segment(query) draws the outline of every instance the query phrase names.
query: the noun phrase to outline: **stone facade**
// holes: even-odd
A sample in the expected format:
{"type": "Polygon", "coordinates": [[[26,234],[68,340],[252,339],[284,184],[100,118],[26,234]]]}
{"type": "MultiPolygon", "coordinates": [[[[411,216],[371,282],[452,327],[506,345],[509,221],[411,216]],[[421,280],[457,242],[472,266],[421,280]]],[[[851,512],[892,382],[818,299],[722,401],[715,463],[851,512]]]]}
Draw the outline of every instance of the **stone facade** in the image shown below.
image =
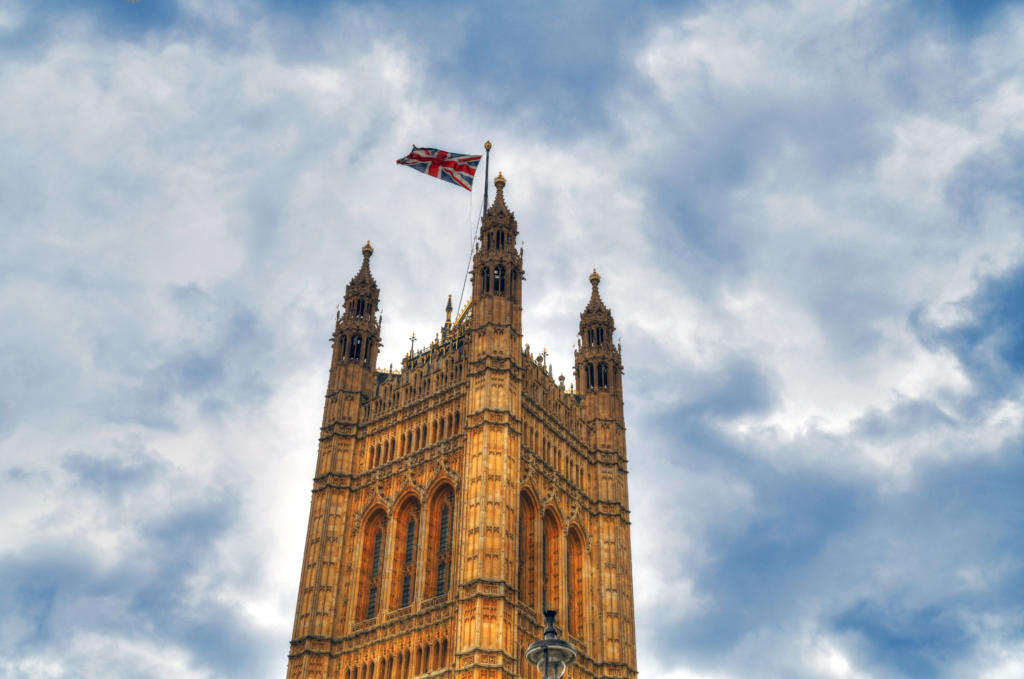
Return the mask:
{"type": "Polygon", "coordinates": [[[591,274],[591,297],[581,316],[575,363],[576,389],[568,389],[522,341],[522,250],[516,250],[517,224],[503,197],[505,180],[498,174],[495,199],[485,213],[474,258],[472,299],[453,322],[450,299],[445,324],[434,343],[405,357],[399,372],[379,371],[375,365],[380,342],[379,291],[370,271],[371,245],[364,246],[362,267],[346,288],[344,311],[337,318],[287,676],[291,679],[402,679],[425,676],[482,679],[538,676],[524,661],[525,648],[542,636],[542,609],[557,609],[559,629],[581,654],[566,676],[581,679],[637,676],[620,348],[613,343],[615,322],[598,294],[599,275],[591,274]]]}

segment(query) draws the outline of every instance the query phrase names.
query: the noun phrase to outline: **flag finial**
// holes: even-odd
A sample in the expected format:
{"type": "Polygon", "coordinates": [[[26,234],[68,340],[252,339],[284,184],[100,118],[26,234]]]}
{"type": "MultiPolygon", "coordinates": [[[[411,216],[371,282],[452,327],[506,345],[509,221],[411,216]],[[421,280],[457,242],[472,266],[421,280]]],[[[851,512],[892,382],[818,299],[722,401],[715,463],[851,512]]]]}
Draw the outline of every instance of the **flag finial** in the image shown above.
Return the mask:
{"type": "Polygon", "coordinates": [[[486,141],[484,147],[486,151],[489,151],[491,149],[492,145],[490,141],[486,141]]]}

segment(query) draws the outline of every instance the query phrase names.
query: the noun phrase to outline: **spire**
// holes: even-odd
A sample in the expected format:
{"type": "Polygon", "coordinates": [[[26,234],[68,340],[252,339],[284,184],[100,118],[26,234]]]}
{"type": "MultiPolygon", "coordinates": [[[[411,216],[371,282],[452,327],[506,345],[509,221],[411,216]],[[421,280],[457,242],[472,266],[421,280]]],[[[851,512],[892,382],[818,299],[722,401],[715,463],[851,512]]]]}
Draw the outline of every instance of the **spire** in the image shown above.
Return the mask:
{"type": "Polygon", "coordinates": [[[361,267],[351,281],[349,285],[358,284],[370,284],[375,288],[376,284],[370,270],[370,258],[375,250],[368,240],[362,249],[363,259],[361,267]]]}
{"type": "Polygon", "coordinates": [[[493,181],[496,189],[495,197],[493,201],[486,211],[484,219],[490,218],[505,222],[511,220],[514,225],[514,217],[504,201],[503,189],[506,184],[506,180],[500,171],[493,181]]]}
{"type": "Polygon", "coordinates": [[[584,313],[588,314],[604,312],[608,314],[608,310],[600,296],[598,287],[601,279],[595,268],[589,278],[592,288],[591,297],[585,309],[584,313]]]}
{"type": "Polygon", "coordinates": [[[452,295],[449,294],[445,309],[446,313],[446,320],[443,329],[442,335],[446,338],[449,333],[452,325],[451,317],[453,309],[452,299],[452,295]]]}

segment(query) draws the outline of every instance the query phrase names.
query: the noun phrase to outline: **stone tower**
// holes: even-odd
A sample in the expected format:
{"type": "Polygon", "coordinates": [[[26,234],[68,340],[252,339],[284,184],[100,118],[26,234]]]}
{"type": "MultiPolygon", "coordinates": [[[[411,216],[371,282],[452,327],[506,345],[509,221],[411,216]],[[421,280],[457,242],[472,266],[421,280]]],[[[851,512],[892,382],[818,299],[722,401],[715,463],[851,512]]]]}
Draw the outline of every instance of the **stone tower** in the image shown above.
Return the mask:
{"type": "Polygon", "coordinates": [[[362,266],[346,288],[344,310],[337,318],[287,676],[291,679],[405,679],[415,677],[491,679],[538,676],[524,661],[525,648],[542,636],[543,608],[556,609],[562,634],[581,654],[566,676],[577,678],[636,677],[636,663],[620,348],[614,344],[614,321],[598,292],[598,273],[591,274],[591,297],[581,316],[574,371],[578,388],[567,388],[563,375],[555,381],[543,355],[535,358],[522,340],[523,251],[517,248],[518,225],[504,198],[505,179],[498,174],[494,202],[486,209],[472,263],[472,298],[453,321],[450,297],[443,326],[433,344],[405,356],[400,371],[381,371],[375,366],[380,339],[379,290],[369,268],[373,247],[364,245],[362,266]]]}

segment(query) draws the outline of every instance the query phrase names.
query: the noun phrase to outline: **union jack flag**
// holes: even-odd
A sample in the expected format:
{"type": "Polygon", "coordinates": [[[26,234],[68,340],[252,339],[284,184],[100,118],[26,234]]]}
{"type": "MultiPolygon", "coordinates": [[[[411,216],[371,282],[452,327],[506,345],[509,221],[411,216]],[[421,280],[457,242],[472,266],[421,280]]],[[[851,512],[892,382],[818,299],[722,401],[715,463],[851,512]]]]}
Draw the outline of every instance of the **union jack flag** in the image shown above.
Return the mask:
{"type": "Polygon", "coordinates": [[[452,153],[432,148],[422,148],[413,146],[413,150],[405,157],[397,160],[397,164],[408,166],[419,171],[459,186],[472,192],[472,185],[477,166],[482,156],[452,153]]]}

